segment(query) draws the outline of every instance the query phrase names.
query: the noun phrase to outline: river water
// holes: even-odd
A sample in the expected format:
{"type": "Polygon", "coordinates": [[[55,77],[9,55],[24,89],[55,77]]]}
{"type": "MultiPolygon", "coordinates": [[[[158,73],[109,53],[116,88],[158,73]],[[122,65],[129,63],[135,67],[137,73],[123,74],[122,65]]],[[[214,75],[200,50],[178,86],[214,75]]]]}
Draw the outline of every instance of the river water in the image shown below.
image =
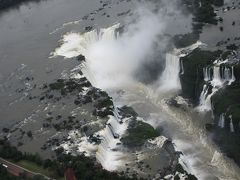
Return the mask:
{"type": "MultiPolygon", "coordinates": [[[[3,118],[0,126],[1,128],[13,125],[16,122],[23,119],[30,114],[32,110],[37,106],[31,102],[24,101],[24,107],[22,102],[15,103],[11,106],[9,105],[17,100],[21,99],[22,95],[15,92],[17,88],[24,87],[23,81],[20,75],[31,76],[35,77],[32,84],[40,85],[44,83],[50,82],[54,79],[58,78],[63,71],[70,69],[77,65],[75,61],[67,61],[62,58],[57,58],[53,60],[49,59],[50,53],[58,44],[58,41],[62,35],[69,31],[82,31],[87,26],[98,26],[99,23],[102,27],[117,21],[117,14],[127,7],[124,3],[118,6],[114,6],[111,9],[107,7],[105,11],[110,14],[116,13],[109,18],[100,14],[93,14],[95,20],[80,21],[87,14],[93,13],[98,9],[102,7],[102,4],[97,0],[90,1],[86,0],[73,0],[67,1],[51,0],[38,3],[30,3],[21,6],[17,9],[13,9],[1,14],[0,19],[0,74],[1,90],[0,113],[3,118]],[[64,22],[69,24],[64,26],[64,22]],[[73,23],[68,22],[82,21],[73,23]]],[[[128,8],[131,7],[131,3],[128,3],[128,8]]]]}
{"type": "MultiPolygon", "coordinates": [[[[32,111],[38,107],[38,102],[24,99],[24,93],[15,93],[19,87],[27,88],[29,86],[23,79],[27,77],[33,77],[30,86],[39,86],[44,83],[51,82],[59,77],[62,72],[70,70],[77,66],[78,62],[71,60],[67,60],[65,54],[58,54],[53,58],[49,58],[54,49],[60,45],[59,41],[65,33],[69,32],[73,33],[83,32],[85,27],[92,26],[96,28],[113,26],[111,25],[122,22],[125,16],[119,16],[118,14],[127,11],[136,7],[135,1],[106,1],[107,4],[104,10],[97,11],[104,5],[97,0],[70,0],[67,2],[64,0],[49,0],[37,4],[30,3],[4,13],[0,17],[0,79],[1,87],[0,102],[1,128],[5,127],[10,128],[17,122],[31,115],[32,111]],[[87,14],[89,15],[88,20],[83,18],[87,14]]],[[[166,98],[177,95],[180,90],[179,81],[176,75],[180,71],[177,58],[170,54],[166,55],[169,61],[163,74],[163,78],[159,77],[158,83],[151,85],[145,85],[131,78],[132,64],[127,64],[121,68],[127,68],[123,77],[122,74],[111,74],[114,70],[118,70],[118,63],[112,66],[105,67],[94,60],[106,57],[106,63],[115,63],[112,59],[113,57],[117,59],[123,56],[118,56],[119,51],[105,44],[101,50],[107,54],[107,56],[92,50],[98,50],[99,43],[96,43],[96,46],[88,52],[94,52],[94,56],[90,56],[89,66],[85,73],[93,84],[107,91],[114,99],[115,105],[131,105],[142,118],[156,128],[160,126],[164,127],[164,135],[172,140],[176,149],[183,152],[182,163],[189,172],[194,174],[200,179],[237,179],[240,177],[238,169],[230,160],[225,158],[219,151],[217,147],[208,140],[204,131],[204,125],[207,121],[205,117],[197,114],[195,111],[186,105],[185,111],[175,108],[169,108],[165,102],[166,98]],[[105,80],[105,84],[99,81],[107,75],[114,75],[110,78],[105,80]],[[95,71],[98,65],[103,68],[104,72],[95,71]],[[119,95],[119,90],[123,90],[123,94],[119,95]],[[113,83],[115,75],[118,80],[113,83]],[[129,81],[126,86],[124,82],[129,81]],[[163,84],[169,84],[164,87],[163,84]]],[[[176,24],[177,18],[172,18],[174,23],[167,24],[167,28],[163,29],[165,34],[174,34],[175,31],[180,32],[188,32],[191,24],[190,17],[186,17],[186,21],[176,24]],[[175,26],[179,28],[172,28],[175,26]]],[[[147,50],[148,46],[144,39],[139,40],[141,33],[140,36],[133,36],[132,42],[142,43],[147,50]]],[[[144,27],[143,33],[148,39],[155,38],[154,31],[145,31],[144,27]]],[[[138,50],[133,53],[139,52],[139,44],[130,43],[129,50],[138,50]]],[[[137,64],[139,56],[129,56],[127,49],[122,49],[126,51],[124,58],[128,58],[135,59],[137,64]]],[[[154,22],[148,23],[150,29],[153,23],[156,30],[162,31],[163,28],[157,29],[154,22]]],[[[185,101],[180,98],[180,100],[184,105],[185,101]]],[[[144,56],[149,54],[139,53],[144,56]]]]}

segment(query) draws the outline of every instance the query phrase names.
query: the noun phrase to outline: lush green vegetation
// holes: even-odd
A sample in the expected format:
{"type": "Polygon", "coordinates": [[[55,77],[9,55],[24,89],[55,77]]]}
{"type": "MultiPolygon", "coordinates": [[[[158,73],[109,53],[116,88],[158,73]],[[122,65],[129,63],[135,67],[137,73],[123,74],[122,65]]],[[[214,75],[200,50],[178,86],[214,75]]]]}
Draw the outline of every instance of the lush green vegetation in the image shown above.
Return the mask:
{"type": "Polygon", "coordinates": [[[160,135],[158,131],[156,130],[150,125],[144,122],[135,120],[131,120],[128,126],[127,135],[122,138],[121,140],[123,144],[129,147],[137,147],[141,146],[149,139],[154,138],[160,135]]]}
{"type": "Polygon", "coordinates": [[[214,12],[214,9],[212,5],[213,2],[209,1],[211,0],[202,0],[200,1],[196,1],[194,4],[194,13],[195,17],[192,19],[196,22],[205,23],[213,24],[217,24],[216,15],[214,12]]]}
{"type": "MultiPolygon", "coordinates": [[[[40,98],[40,100],[44,100],[45,98],[58,100],[62,98],[61,96],[66,96],[70,94],[72,95],[76,95],[76,99],[74,100],[74,104],[80,106],[84,104],[90,103],[93,102],[94,109],[92,113],[94,116],[98,116],[103,118],[109,115],[113,115],[112,111],[113,109],[113,104],[112,100],[108,95],[107,93],[101,90],[94,87],[92,87],[91,83],[84,77],[83,77],[79,79],[59,79],[55,82],[48,85],[44,85],[43,89],[47,89],[46,91],[46,95],[40,98]],[[87,94],[82,96],[83,95],[79,95],[79,92],[82,92],[83,88],[84,87],[88,88],[87,94]],[[60,97],[55,95],[54,97],[53,93],[56,92],[60,93],[60,97]]],[[[59,125],[57,124],[53,126],[58,130],[65,126],[59,125]]],[[[79,72],[80,75],[82,75],[82,72],[79,72]]]]}
{"type": "MultiPolygon", "coordinates": [[[[52,100],[53,102],[57,102],[64,98],[69,97],[74,97],[72,103],[77,106],[80,107],[89,103],[93,106],[92,115],[103,118],[105,118],[109,115],[113,115],[113,105],[112,98],[108,96],[108,94],[100,89],[93,87],[89,81],[84,77],[77,79],[71,78],[73,79],[58,79],[54,82],[49,84],[45,84],[41,87],[44,91],[39,98],[41,102],[52,100]],[[84,93],[83,92],[84,88],[88,89],[84,93]]],[[[46,118],[47,122],[42,125],[45,126],[50,126],[54,127],[58,131],[63,130],[80,129],[79,121],[73,116],[68,116],[68,119],[63,119],[61,114],[56,116],[57,117],[50,116],[46,118]]],[[[79,71],[78,74],[83,75],[81,71],[79,71]]],[[[31,138],[31,134],[26,134],[31,138]]],[[[6,131],[8,129],[3,129],[6,131]]]]}
{"type": "Polygon", "coordinates": [[[138,115],[132,107],[126,106],[124,106],[118,109],[119,111],[119,113],[122,117],[123,115],[123,118],[129,117],[136,118],[138,115]]]}
{"type": "Polygon", "coordinates": [[[44,167],[37,164],[28,160],[21,160],[16,163],[17,164],[22,167],[24,167],[24,168],[36,173],[38,173],[51,177],[52,175],[50,171],[46,169],[44,169],[44,167]]]}
{"type": "MultiPolygon", "coordinates": [[[[75,156],[67,155],[62,154],[63,150],[59,149],[56,151],[58,159],[52,160],[48,159],[44,160],[37,154],[33,155],[31,154],[23,153],[17,150],[17,148],[13,147],[5,140],[0,140],[0,157],[13,161],[15,163],[35,172],[38,172],[50,177],[58,179],[64,177],[64,172],[66,168],[72,168],[76,175],[77,179],[86,180],[107,180],[105,179],[112,180],[124,180],[131,179],[123,176],[119,176],[116,172],[109,172],[103,169],[100,165],[96,163],[96,159],[92,159],[84,156],[84,155],[75,156]]],[[[1,177],[7,177],[3,180],[25,180],[26,178],[20,179],[22,178],[13,177],[8,174],[4,170],[0,168],[1,177]]],[[[38,176],[33,178],[33,180],[42,178],[38,176]]]]}
{"type": "Polygon", "coordinates": [[[60,91],[61,93],[61,95],[66,95],[75,91],[81,92],[82,91],[82,87],[90,87],[91,85],[89,81],[88,82],[86,78],[82,78],[78,80],[74,79],[70,79],[66,80],[62,79],[58,79],[56,82],[49,84],[49,90],[53,90],[60,91]]]}
{"type": "Polygon", "coordinates": [[[173,42],[176,47],[177,48],[181,48],[189,46],[197,42],[199,38],[199,34],[197,33],[191,32],[193,33],[190,33],[182,35],[175,35],[173,38],[173,42]]]}
{"type": "Polygon", "coordinates": [[[224,4],[224,0],[182,0],[183,2],[186,6],[189,11],[194,15],[193,20],[193,32],[196,33],[200,33],[205,23],[213,24],[217,24],[216,14],[214,11],[214,6],[221,6],[224,4]]]}

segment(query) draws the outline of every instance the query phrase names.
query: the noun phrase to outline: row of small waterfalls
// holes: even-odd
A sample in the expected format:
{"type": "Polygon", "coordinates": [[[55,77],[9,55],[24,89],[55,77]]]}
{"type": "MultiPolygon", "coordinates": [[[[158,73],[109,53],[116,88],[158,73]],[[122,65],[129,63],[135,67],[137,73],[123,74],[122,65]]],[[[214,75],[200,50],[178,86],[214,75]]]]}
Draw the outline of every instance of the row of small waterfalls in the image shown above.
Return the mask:
{"type": "Polygon", "coordinates": [[[202,92],[200,96],[200,103],[199,110],[204,111],[210,111],[211,109],[211,98],[214,93],[220,89],[227,85],[231,85],[235,80],[234,73],[234,66],[230,66],[230,67],[224,65],[223,63],[215,61],[213,65],[209,67],[203,68],[203,71],[205,84],[204,84],[202,92]]]}
{"type": "MultiPolygon", "coordinates": [[[[218,60],[216,60],[213,64],[212,66],[206,67],[203,70],[204,79],[205,83],[203,87],[203,89],[200,95],[199,101],[199,105],[197,109],[202,112],[207,111],[212,111],[212,104],[211,97],[219,90],[223,88],[232,84],[235,80],[236,79],[234,75],[234,66],[232,65],[228,65],[228,61],[223,62],[218,60]]],[[[229,125],[229,131],[233,133],[234,131],[234,127],[232,117],[232,115],[228,115],[228,118],[226,114],[227,113],[222,113],[219,118],[218,122],[218,126],[221,128],[225,128],[225,124],[228,123],[229,125]]]]}

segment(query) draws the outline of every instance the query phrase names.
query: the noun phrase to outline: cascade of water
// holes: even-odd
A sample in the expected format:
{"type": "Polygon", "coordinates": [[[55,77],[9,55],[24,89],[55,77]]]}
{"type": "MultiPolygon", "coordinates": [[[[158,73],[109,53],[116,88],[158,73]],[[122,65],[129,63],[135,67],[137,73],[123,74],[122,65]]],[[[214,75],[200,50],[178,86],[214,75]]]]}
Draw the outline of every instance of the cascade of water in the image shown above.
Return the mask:
{"type": "Polygon", "coordinates": [[[213,69],[213,78],[211,82],[211,83],[213,86],[214,87],[220,87],[224,84],[223,83],[220,72],[220,66],[214,66],[213,69]]]}
{"type": "Polygon", "coordinates": [[[196,42],[196,43],[184,48],[176,49],[173,50],[173,52],[169,53],[166,54],[166,63],[165,68],[160,78],[160,86],[159,90],[162,91],[177,90],[181,89],[181,85],[180,81],[179,74],[184,74],[184,70],[183,61],[180,60],[180,57],[184,57],[185,56],[198,47],[203,45],[203,43],[199,41],[196,42]]]}
{"type": "Polygon", "coordinates": [[[96,152],[96,156],[97,160],[101,163],[104,168],[110,171],[116,170],[120,166],[122,165],[122,159],[124,155],[120,150],[116,151],[119,147],[118,143],[119,144],[121,143],[119,138],[124,134],[127,128],[127,124],[125,123],[119,124],[119,123],[116,117],[112,116],[110,116],[110,118],[108,122],[107,121],[107,126],[104,128],[100,134],[102,138],[102,140],[99,146],[98,147],[98,151],[96,152]]]}
{"type": "Polygon", "coordinates": [[[202,112],[205,111],[210,111],[212,106],[211,102],[211,98],[212,96],[217,90],[216,88],[212,88],[212,92],[209,94],[208,95],[209,90],[208,92],[209,87],[207,84],[204,89],[203,87],[203,90],[200,96],[200,103],[197,109],[202,112]]]}
{"type": "Polygon", "coordinates": [[[216,92],[227,84],[225,83],[228,82],[227,85],[231,85],[231,83],[235,81],[234,73],[234,69],[233,66],[230,70],[230,68],[225,66],[222,68],[220,68],[220,64],[222,63],[217,63],[219,64],[216,64],[212,67],[207,67],[203,68],[204,81],[206,82],[210,82],[210,84],[212,87],[212,93],[210,94],[208,94],[207,87],[205,87],[210,85],[206,84],[205,84],[199,98],[199,103],[198,110],[203,111],[207,111],[211,110],[211,98],[214,94],[216,92]],[[213,73],[211,78],[211,76],[211,69],[213,69],[213,73]]]}
{"type": "Polygon", "coordinates": [[[206,105],[206,102],[205,104],[208,92],[208,90],[209,86],[205,84],[203,87],[203,89],[200,95],[200,106],[202,106],[206,105]]]}
{"type": "Polygon", "coordinates": [[[231,69],[231,79],[229,81],[228,85],[230,85],[234,82],[235,82],[236,79],[234,73],[234,66],[232,66],[231,69]]]}
{"type": "Polygon", "coordinates": [[[204,69],[203,67],[204,81],[207,82],[211,80],[211,67],[205,67],[204,69]]]}
{"type": "Polygon", "coordinates": [[[171,90],[175,90],[180,89],[180,81],[179,77],[180,67],[179,57],[178,56],[173,54],[167,53],[166,56],[166,63],[165,70],[164,70],[162,75],[160,79],[160,89],[166,91],[171,90]]]}
{"type": "Polygon", "coordinates": [[[222,128],[226,127],[225,126],[225,115],[223,114],[221,114],[219,119],[218,126],[222,128]]]}
{"type": "Polygon", "coordinates": [[[118,31],[117,33],[116,30],[120,25],[121,24],[116,24],[116,25],[111,27],[111,28],[100,29],[99,35],[99,39],[106,41],[110,41],[114,39],[117,39],[119,35],[118,31]]]}
{"type": "Polygon", "coordinates": [[[229,116],[230,120],[230,132],[234,132],[234,127],[232,117],[232,115],[229,116]]]}
{"type": "Polygon", "coordinates": [[[223,76],[222,78],[226,81],[230,81],[232,77],[232,74],[231,69],[227,68],[229,67],[224,67],[223,70],[223,74],[222,72],[223,76]]]}
{"type": "Polygon", "coordinates": [[[114,105],[114,111],[113,112],[115,117],[117,118],[118,122],[122,122],[121,115],[120,116],[118,108],[114,105]]]}

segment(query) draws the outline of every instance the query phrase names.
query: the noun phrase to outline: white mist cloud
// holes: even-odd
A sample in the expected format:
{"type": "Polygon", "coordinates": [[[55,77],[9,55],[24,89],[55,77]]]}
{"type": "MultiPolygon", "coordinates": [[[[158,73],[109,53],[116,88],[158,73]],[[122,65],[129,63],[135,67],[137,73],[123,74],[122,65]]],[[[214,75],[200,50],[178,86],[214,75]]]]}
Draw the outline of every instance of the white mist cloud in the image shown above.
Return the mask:
{"type": "Polygon", "coordinates": [[[68,58],[76,57],[77,55],[81,54],[86,57],[85,70],[88,73],[90,81],[96,86],[104,89],[121,87],[130,84],[135,81],[134,74],[140,67],[144,63],[150,60],[148,57],[152,55],[157,50],[153,47],[157,44],[159,49],[164,49],[167,43],[163,40],[159,41],[159,36],[164,34],[169,20],[174,13],[178,13],[172,5],[166,5],[167,1],[163,1],[163,8],[153,11],[155,7],[148,3],[141,3],[136,10],[133,17],[126,22],[127,25],[124,30],[124,33],[117,37],[115,35],[115,30],[120,26],[116,25],[111,27],[97,31],[97,30],[83,34],[79,33],[68,33],[63,37],[62,44],[59,48],[57,48],[53,54],[55,56],[59,55],[68,58]]]}
{"type": "Polygon", "coordinates": [[[87,59],[87,65],[91,73],[94,74],[95,81],[99,87],[104,88],[121,86],[125,84],[126,85],[132,81],[134,77],[133,74],[139,67],[142,63],[146,61],[148,56],[153,53],[153,45],[157,40],[157,36],[162,33],[164,28],[164,24],[151,12],[145,9],[141,9],[141,15],[137,23],[129,25],[126,32],[117,38],[115,38],[107,31],[114,31],[114,29],[109,29],[105,31],[102,38],[98,41],[90,45],[86,54],[87,59]]]}

